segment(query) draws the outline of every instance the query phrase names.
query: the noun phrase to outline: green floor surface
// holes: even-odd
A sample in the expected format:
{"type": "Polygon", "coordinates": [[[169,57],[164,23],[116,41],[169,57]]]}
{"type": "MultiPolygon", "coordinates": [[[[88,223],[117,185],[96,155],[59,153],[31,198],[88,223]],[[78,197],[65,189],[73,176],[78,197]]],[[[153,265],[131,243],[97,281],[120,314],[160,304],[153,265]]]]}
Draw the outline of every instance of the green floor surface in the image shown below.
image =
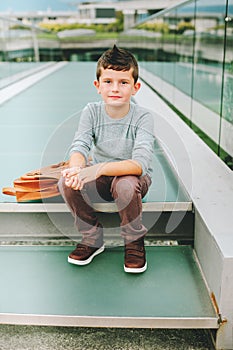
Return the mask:
{"type": "MultiPolygon", "coordinates": [[[[59,325],[62,325],[62,317],[69,316],[81,317],[84,321],[81,325],[93,325],[92,321],[88,323],[89,318],[96,317],[98,327],[98,317],[107,317],[109,321],[107,325],[111,326],[112,319],[128,318],[128,326],[130,318],[151,318],[153,327],[153,318],[213,318],[217,324],[216,315],[196,262],[193,255],[192,248],[188,246],[158,247],[146,247],[147,252],[148,270],[142,274],[126,274],[123,270],[123,247],[107,248],[104,253],[94,258],[93,262],[86,266],[81,266],[72,265],[67,262],[67,256],[74,247],[46,246],[0,246],[0,272],[1,278],[0,301],[0,323],[22,323],[15,315],[24,315],[23,324],[27,315],[41,315],[43,318],[33,320],[32,324],[49,324],[53,322],[46,319],[46,315],[57,315],[62,316],[59,325]]],[[[118,327],[121,323],[116,323],[118,327]]]]}

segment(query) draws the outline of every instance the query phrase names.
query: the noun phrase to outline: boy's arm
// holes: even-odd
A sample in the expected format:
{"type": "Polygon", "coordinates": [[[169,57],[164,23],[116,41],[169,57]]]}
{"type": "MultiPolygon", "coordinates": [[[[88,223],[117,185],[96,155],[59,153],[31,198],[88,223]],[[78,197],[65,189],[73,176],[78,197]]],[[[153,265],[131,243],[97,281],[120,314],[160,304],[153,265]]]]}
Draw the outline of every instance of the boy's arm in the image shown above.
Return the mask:
{"type": "Polygon", "coordinates": [[[142,173],[142,169],[141,165],[137,161],[129,159],[130,160],[125,160],[113,162],[102,163],[98,164],[99,166],[97,170],[97,177],[102,176],[100,175],[111,176],[115,176],[132,175],[136,175],[140,176],[142,173]]]}
{"type": "Polygon", "coordinates": [[[128,159],[130,160],[125,160],[121,161],[113,162],[100,163],[81,169],[77,172],[72,174],[73,176],[66,181],[67,186],[71,187],[76,190],[81,190],[85,184],[96,179],[101,176],[115,176],[132,175],[136,175],[140,176],[142,173],[142,168],[138,161],[128,159]]]}
{"type": "Polygon", "coordinates": [[[78,167],[82,168],[86,166],[86,161],[84,156],[79,152],[75,152],[71,154],[69,162],[69,167],[71,168],[78,167]]]}

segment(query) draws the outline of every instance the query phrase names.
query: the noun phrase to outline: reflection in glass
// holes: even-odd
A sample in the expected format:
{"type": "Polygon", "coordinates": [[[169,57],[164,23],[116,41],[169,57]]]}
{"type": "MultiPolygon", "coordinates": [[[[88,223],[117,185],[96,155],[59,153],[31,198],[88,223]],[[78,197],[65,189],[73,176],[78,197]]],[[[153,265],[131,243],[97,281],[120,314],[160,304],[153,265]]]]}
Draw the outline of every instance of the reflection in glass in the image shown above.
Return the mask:
{"type": "Polygon", "coordinates": [[[220,114],[221,102],[222,67],[224,50],[224,27],[225,5],[222,1],[202,0],[203,1],[197,1],[195,28],[196,33],[195,52],[195,64],[194,69],[195,73],[194,78],[194,85],[193,98],[216,113],[220,114]]]}
{"type": "Polygon", "coordinates": [[[233,102],[233,39],[233,0],[228,1],[227,15],[225,19],[225,24],[226,26],[225,31],[226,35],[225,54],[224,70],[223,89],[222,114],[221,125],[221,129],[219,149],[220,155],[222,159],[226,162],[231,169],[233,169],[233,108],[232,110],[233,102]]]}
{"type": "Polygon", "coordinates": [[[233,146],[233,113],[232,109],[233,101],[233,7],[232,0],[198,0],[181,5],[170,10],[166,10],[149,18],[143,25],[144,30],[160,31],[160,35],[154,41],[155,60],[143,63],[147,70],[155,76],[155,89],[170,103],[180,111],[186,121],[229,166],[233,168],[232,164],[233,146]],[[226,4],[228,6],[226,18],[226,4]]]}

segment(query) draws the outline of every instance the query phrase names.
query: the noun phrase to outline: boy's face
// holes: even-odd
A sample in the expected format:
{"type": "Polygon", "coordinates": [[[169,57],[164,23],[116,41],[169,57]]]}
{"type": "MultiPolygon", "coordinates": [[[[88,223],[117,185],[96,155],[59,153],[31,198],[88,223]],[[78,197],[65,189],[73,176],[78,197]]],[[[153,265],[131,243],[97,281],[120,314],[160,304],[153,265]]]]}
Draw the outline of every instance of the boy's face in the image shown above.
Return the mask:
{"type": "Polygon", "coordinates": [[[94,84],[97,89],[98,93],[102,95],[103,100],[106,104],[117,105],[121,105],[127,103],[129,103],[131,96],[136,94],[140,87],[140,83],[138,82],[134,83],[132,72],[132,68],[128,71],[118,71],[110,69],[105,69],[101,68],[101,74],[99,80],[94,80],[94,84]]]}

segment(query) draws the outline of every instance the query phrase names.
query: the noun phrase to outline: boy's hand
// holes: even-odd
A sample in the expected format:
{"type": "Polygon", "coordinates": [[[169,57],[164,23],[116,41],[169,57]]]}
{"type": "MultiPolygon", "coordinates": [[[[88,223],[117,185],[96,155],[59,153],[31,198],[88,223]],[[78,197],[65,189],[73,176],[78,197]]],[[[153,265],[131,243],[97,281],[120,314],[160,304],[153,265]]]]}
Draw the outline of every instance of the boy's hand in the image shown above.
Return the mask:
{"type": "Polygon", "coordinates": [[[65,183],[67,187],[70,187],[74,189],[78,186],[78,175],[81,169],[80,167],[71,167],[73,168],[68,168],[62,171],[62,175],[65,179],[65,183]]]}
{"type": "Polygon", "coordinates": [[[93,181],[100,177],[102,175],[101,172],[101,168],[103,167],[104,163],[100,163],[90,166],[86,167],[80,170],[77,176],[78,178],[79,184],[79,188],[77,189],[81,190],[86,183],[93,181]]]}
{"type": "Polygon", "coordinates": [[[101,176],[101,167],[103,167],[103,163],[101,163],[83,168],[74,167],[74,168],[65,169],[62,173],[62,174],[65,178],[65,182],[66,186],[73,188],[75,190],[82,190],[82,189],[85,184],[94,180],[101,176]]]}

